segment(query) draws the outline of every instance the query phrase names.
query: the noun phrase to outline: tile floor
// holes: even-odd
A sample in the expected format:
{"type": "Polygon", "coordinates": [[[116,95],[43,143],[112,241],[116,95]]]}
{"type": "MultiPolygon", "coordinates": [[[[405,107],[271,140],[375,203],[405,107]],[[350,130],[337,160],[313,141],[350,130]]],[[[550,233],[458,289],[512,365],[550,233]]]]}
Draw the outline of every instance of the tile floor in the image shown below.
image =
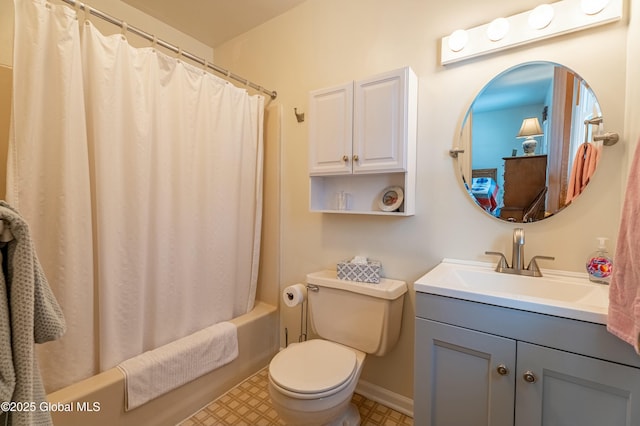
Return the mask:
{"type": "MultiPolygon", "coordinates": [[[[226,426],[280,426],[284,424],[278,417],[271,405],[268,389],[268,369],[264,368],[220,397],[186,420],[181,422],[179,426],[198,426],[202,425],[211,426],[215,425],[226,426]]],[[[360,413],[362,426],[390,426],[413,425],[413,418],[359,395],[355,394],[352,401],[357,407],[360,413]]]]}

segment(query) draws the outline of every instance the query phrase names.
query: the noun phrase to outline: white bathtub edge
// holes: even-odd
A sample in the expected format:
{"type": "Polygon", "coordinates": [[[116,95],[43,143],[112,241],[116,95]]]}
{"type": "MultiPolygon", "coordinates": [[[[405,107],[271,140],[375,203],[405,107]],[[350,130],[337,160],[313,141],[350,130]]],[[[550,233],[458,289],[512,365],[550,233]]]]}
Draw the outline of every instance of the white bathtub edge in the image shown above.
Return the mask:
{"type": "Polygon", "coordinates": [[[118,424],[119,426],[160,425],[174,425],[262,368],[266,366],[278,349],[278,316],[276,307],[263,302],[257,301],[252,312],[232,320],[238,327],[239,357],[232,362],[149,402],[129,412],[124,412],[124,377],[118,369],[114,368],[49,394],[47,398],[50,403],[63,403],[72,410],[52,413],[54,424],[69,426],[83,426],[87,424],[97,426],[118,424]],[[99,411],[80,411],[83,402],[87,402],[89,407],[93,407],[93,403],[99,403],[99,411]]]}

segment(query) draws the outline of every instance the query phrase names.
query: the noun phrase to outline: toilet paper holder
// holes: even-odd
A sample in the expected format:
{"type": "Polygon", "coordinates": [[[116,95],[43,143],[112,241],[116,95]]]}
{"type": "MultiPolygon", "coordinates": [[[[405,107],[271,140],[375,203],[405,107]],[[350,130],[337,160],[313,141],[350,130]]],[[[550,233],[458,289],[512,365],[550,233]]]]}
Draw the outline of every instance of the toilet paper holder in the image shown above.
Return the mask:
{"type": "MultiPolygon", "coordinates": [[[[308,284],[305,285],[301,284],[295,284],[297,285],[290,286],[284,289],[283,296],[285,300],[285,304],[290,307],[294,307],[300,305],[301,309],[300,314],[300,334],[298,338],[298,342],[302,342],[307,341],[308,336],[307,332],[308,328],[308,309],[306,297],[306,292],[308,291],[319,292],[319,286],[308,284]],[[304,288],[304,296],[300,299],[300,288],[304,288]],[[294,302],[293,305],[286,302],[294,302]]],[[[288,347],[288,330],[285,326],[285,347],[288,347]]]]}

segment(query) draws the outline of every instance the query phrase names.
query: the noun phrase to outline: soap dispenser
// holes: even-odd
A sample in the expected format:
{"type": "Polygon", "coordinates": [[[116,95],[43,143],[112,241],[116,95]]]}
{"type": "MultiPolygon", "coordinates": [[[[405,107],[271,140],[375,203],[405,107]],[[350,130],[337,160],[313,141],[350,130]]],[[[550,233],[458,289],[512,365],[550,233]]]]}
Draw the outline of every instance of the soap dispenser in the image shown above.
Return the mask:
{"type": "Polygon", "coordinates": [[[598,237],[598,249],[587,258],[586,267],[590,281],[605,284],[609,284],[613,269],[613,263],[611,257],[610,257],[606,247],[606,242],[607,238],[602,237],[598,237]]]}

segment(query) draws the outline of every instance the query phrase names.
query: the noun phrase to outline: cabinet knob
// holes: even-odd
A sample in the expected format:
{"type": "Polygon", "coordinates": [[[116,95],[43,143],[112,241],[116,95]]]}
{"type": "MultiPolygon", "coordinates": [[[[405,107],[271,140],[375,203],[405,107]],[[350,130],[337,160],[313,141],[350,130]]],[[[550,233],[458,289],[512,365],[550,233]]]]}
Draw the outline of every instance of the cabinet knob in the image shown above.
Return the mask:
{"type": "Polygon", "coordinates": [[[537,379],[533,372],[529,371],[526,371],[523,375],[524,380],[529,383],[534,383],[538,380],[537,379]]]}
{"type": "Polygon", "coordinates": [[[501,364],[497,366],[496,371],[497,371],[499,375],[506,376],[509,374],[509,369],[503,364],[501,364]]]}
{"type": "Polygon", "coordinates": [[[353,155],[353,161],[355,162],[359,161],[359,157],[356,153],[356,155],[353,155]]]}
{"type": "Polygon", "coordinates": [[[344,162],[348,162],[349,158],[347,155],[343,155],[342,160],[344,162]]]}

